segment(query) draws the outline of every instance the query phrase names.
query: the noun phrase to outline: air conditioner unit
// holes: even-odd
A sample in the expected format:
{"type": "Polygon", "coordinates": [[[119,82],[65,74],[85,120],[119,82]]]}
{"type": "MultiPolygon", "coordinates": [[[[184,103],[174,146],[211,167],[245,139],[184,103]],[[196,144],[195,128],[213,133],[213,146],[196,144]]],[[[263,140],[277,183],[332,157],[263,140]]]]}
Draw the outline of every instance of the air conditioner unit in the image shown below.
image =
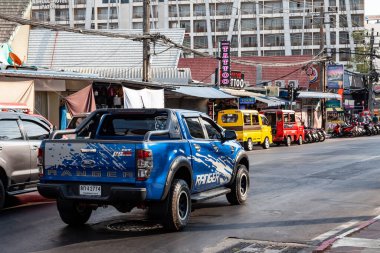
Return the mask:
{"type": "Polygon", "coordinates": [[[298,80],[289,80],[288,83],[288,87],[298,88],[299,86],[298,80]]]}
{"type": "Polygon", "coordinates": [[[285,80],[276,80],[275,82],[275,86],[279,87],[280,88],[285,88],[285,80]]]}
{"type": "Polygon", "coordinates": [[[262,86],[272,86],[272,82],[270,81],[266,81],[264,80],[260,83],[262,83],[262,86]]]}

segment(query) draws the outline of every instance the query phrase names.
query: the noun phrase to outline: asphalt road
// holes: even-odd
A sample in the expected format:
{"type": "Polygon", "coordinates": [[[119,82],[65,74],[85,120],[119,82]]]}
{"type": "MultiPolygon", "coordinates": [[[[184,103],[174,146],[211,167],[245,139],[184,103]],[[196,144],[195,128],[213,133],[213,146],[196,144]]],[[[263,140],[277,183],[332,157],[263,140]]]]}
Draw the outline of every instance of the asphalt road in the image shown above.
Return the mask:
{"type": "Polygon", "coordinates": [[[99,208],[90,219],[88,225],[81,228],[69,228],[62,223],[57,213],[55,203],[47,202],[36,194],[18,197],[20,202],[0,213],[0,252],[82,252],[104,252],[108,253],[117,252],[212,252],[214,247],[229,237],[254,240],[289,243],[293,242],[308,245],[316,245],[315,237],[353,220],[367,220],[380,213],[380,181],[380,151],[380,136],[349,139],[333,139],[313,144],[273,147],[268,150],[263,150],[259,147],[250,153],[250,167],[251,189],[248,204],[241,206],[230,206],[223,196],[197,205],[191,216],[190,223],[183,232],[167,233],[149,221],[145,221],[145,211],[135,210],[131,213],[123,214],[110,207],[106,209],[99,208]]]}

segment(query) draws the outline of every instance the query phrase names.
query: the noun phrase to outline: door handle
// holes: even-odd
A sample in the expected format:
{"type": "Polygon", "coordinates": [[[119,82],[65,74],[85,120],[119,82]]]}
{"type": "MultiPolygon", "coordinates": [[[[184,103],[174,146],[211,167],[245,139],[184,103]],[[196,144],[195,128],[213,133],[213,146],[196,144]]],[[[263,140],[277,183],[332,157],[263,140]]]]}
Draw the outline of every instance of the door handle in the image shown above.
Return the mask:
{"type": "Polygon", "coordinates": [[[38,148],[38,146],[34,145],[32,146],[32,150],[37,150],[38,148]]]}
{"type": "Polygon", "coordinates": [[[194,148],[197,149],[195,150],[199,152],[201,149],[200,145],[196,144],[194,144],[194,148]]]}
{"type": "Polygon", "coordinates": [[[0,151],[3,150],[3,149],[0,145],[0,151]]]}
{"type": "Polygon", "coordinates": [[[219,152],[219,149],[216,145],[212,144],[213,149],[217,152],[219,152]]]}

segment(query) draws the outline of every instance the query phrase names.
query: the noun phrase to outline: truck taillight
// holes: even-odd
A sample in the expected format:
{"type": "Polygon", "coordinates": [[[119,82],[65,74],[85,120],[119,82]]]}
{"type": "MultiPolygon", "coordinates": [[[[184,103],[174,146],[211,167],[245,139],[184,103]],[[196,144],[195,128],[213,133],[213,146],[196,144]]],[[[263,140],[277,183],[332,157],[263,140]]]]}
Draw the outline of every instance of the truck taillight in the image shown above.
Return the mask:
{"type": "Polygon", "coordinates": [[[39,148],[38,151],[37,159],[37,163],[39,170],[39,176],[42,177],[43,175],[43,157],[44,153],[42,148],[39,148]]]}
{"type": "Polygon", "coordinates": [[[146,180],[150,176],[151,170],[153,167],[153,155],[151,150],[143,149],[139,149],[141,150],[137,150],[137,180],[142,181],[146,180]]]}

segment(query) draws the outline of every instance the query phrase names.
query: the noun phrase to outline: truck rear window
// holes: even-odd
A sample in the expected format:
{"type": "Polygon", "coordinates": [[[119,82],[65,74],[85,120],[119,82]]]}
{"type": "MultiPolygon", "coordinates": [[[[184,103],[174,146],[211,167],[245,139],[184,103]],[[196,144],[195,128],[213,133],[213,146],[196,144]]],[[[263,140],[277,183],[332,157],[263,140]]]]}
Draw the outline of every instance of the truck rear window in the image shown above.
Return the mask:
{"type": "Polygon", "coordinates": [[[238,114],[223,114],[221,118],[222,122],[225,123],[236,123],[238,119],[238,114]]]}
{"type": "Polygon", "coordinates": [[[163,130],[167,129],[168,116],[167,113],[163,113],[159,114],[140,114],[110,115],[106,115],[98,131],[98,136],[115,136],[113,137],[122,136],[139,136],[143,137],[148,131],[163,130]]]}

